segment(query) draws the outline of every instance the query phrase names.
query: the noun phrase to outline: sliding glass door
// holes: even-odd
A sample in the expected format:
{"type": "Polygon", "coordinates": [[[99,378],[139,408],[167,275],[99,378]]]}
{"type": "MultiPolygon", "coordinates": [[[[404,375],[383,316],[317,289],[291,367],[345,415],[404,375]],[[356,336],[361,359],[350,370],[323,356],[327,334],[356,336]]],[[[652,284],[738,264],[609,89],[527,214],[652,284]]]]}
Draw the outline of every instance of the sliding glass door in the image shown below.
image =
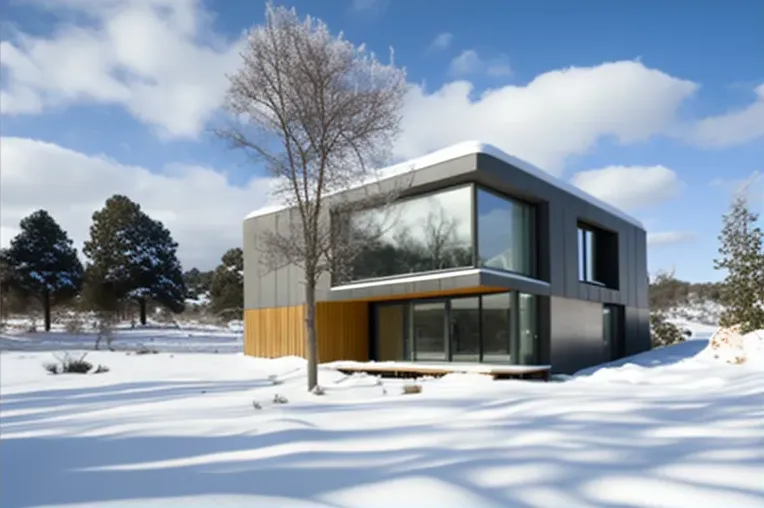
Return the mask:
{"type": "Polygon", "coordinates": [[[452,362],[480,362],[480,297],[467,297],[465,298],[455,298],[450,301],[450,350],[452,362]]]}
{"type": "MultiPolygon", "coordinates": [[[[430,300],[415,300],[375,305],[374,359],[380,361],[483,362],[487,363],[532,365],[537,363],[539,353],[537,296],[512,291],[500,293],[430,300]]],[[[604,340],[608,349],[613,349],[611,331],[619,327],[607,324],[612,320],[608,311],[604,313],[606,335],[604,340]]]]}
{"type": "Polygon", "coordinates": [[[448,333],[446,317],[446,300],[440,301],[425,301],[413,302],[412,309],[413,353],[413,360],[418,361],[448,361],[447,348],[447,337],[448,333]]]}

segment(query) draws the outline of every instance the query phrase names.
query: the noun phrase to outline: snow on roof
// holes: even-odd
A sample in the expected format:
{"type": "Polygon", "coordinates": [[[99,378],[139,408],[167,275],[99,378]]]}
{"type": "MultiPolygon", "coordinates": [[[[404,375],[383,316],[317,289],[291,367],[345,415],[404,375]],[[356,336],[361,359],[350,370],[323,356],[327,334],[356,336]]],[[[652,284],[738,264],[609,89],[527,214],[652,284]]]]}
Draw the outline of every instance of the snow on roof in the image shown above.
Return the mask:
{"type": "MultiPolygon", "coordinates": [[[[558,178],[525,161],[506,153],[493,145],[479,141],[465,141],[436,151],[417,158],[378,170],[382,178],[390,177],[410,171],[415,171],[464,156],[475,154],[485,154],[500,160],[583,200],[596,207],[604,210],[639,228],[644,229],[643,224],[637,219],[625,213],[619,209],[589,194],[568,182],[558,178]]],[[[245,220],[277,212],[286,209],[285,204],[273,203],[255,210],[248,215],[245,220]]],[[[347,189],[358,188],[373,182],[369,181],[347,189]]]]}

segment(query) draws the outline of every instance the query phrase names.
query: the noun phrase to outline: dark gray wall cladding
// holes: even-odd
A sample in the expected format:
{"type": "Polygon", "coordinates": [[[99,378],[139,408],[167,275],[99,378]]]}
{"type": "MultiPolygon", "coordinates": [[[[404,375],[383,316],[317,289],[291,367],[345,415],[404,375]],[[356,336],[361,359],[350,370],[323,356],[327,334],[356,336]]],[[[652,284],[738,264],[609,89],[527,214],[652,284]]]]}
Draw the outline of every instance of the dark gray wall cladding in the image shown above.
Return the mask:
{"type": "Polygon", "coordinates": [[[583,368],[601,363],[605,360],[605,352],[603,340],[603,325],[602,306],[598,303],[552,296],[550,300],[551,325],[550,336],[550,362],[555,373],[572,374],[583,368]]]}
{"type": "Polygon", "coordinates": [[[539,239],[539,247],[549,249],[548,270],[551,295],[607,303],[616,303],[638,307],[646,304],[638,295],[638,282],[646,276],[646,260],[637,250],[645,248],[638,240],[644,236],[644,231],[630,223],[576,196],[563,191],[557,187],[488,155],[478,154],[477,159],[477,171],[475,177],[477,182],[511,196],[542,204],[549,218],[548,231],[538,231],[545,236],[539,239]],[[578,220],[618,233],[619,268],[619,290],[601,289],[578,281],[578,258],[577,225],[578,220]]]}

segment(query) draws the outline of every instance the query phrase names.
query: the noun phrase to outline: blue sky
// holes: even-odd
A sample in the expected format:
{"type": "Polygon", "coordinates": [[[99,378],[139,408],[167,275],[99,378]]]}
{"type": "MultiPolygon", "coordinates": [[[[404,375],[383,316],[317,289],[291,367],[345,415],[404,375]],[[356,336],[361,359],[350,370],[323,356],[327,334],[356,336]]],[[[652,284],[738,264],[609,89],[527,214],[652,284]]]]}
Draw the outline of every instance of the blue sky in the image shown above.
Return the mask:
{"type": "MultiPolygon", "coordinates": [[[[675,268],[678,277],[699,281],[719,279],[712,267],[722,217],[734,189],[764,167],[764,2],[752,1],[530,1],[458,2],[383,0],[292,1],[299,13],[317,16],[355,43],[364,43],[385,58],[391,45],[414,86],[404,111],[404,133],[394,152],[397,159],[411,158],[462,140],[481,139],[530,161],[642,219],[650,234],[649,269],[675,268]]],[[[2,0],[2,72],[0,169],[2,204],[0,239],[4,246],[15,232],[20,218],[38,208],[48,208],[78,243],[86,236],[91,214],[113,192],[126,193],[167,224],[181,245],[180,256],[186,267],[212,268],[226,249],[241,243],[241,217],[268,200],[262,173],[212,138],[207,130],[226,87],[225,73],[235,70],[242,33],[263,18],[264,2],[169,0],[2,0]]],[[[764,176],[748,189],[757,212],[764,208],[764,176]]]]}

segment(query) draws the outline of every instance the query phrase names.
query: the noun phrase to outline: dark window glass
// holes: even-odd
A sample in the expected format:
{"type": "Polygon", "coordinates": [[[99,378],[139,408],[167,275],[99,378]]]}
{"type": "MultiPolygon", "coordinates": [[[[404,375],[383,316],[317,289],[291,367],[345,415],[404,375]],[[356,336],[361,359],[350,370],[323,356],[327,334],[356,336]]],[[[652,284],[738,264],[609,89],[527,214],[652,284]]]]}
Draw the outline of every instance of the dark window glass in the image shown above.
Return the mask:
{"type": "Polygon", "coordinates": [[[483,362],[492,363],[511,363],[510,348],[510,331],[511,293],[499,293],[498,294],[486,295],[482,296],[482,316],[483,362]]]}
{"type": "Polygon", "coordinates": [[[450,334],[452,360],[456,362],[478,362],[480,350],[480,332],[479,297],[467,297],[465,298],[455,298],[451,300],[451,308],[450,319],[451,323],[450,334]]]}
{"type": "Polygon", "coordinates": [[[587,225],[578,225],[578,269],[580,281],[607,287],[618,290],[618,234],[587,225]]]}
{"type": "Polygon", "coordinates": [[[420,197],[411,198],[381,209],[372,209],[353,213],[350,219],[350,234],[354,243],[362,246],[360,254],[356,256],[348,273],[334,282],[341,282],[433,271],[472,266],[473,261],[472,236],[472,186],[463,186],[420,197]]]}
{"type": "Polygon", "coordinates": [[[414,355],[414,361],[447,361],[446,340],[447,335],[446,322],[446,301],[437,301],[429,302],[425,301],[412,303],[412,320],[414,355]]]}
{"type": "Polygon", "coordinates": [[[479,266],[501,270],[505,270],[533,277],[533,258],[535,250],[533,244],[534,239],[533,230],[534,225],[532,205],[504,198],[478,188],[477,198],[478,260],[479,266]]]}

